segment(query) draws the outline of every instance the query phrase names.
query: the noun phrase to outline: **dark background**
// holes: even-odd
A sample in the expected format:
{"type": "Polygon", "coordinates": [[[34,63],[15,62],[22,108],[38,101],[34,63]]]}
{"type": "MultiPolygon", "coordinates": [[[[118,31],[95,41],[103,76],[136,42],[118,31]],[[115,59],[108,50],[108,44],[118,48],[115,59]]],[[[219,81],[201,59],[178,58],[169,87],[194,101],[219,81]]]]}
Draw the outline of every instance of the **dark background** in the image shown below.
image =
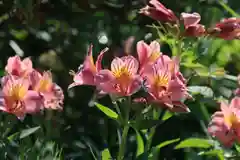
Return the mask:
{"type": "MultiPolygon", "coordinates": [[[[55,156],[64,159],[93,159],[91,150],[98,156],[105,147],[109,147],[113,156],[117,154],[117,134],[115,123],[107,118],[96,108],[87,106],[94,92],[94,87],[83,86],[67,91],[68,86],[72,81],[72,77],[68,74],[69,70],[76,70],[83,61],[90,43],[94,44],[93,53],[95,59],[102,48],[109,47],[110,51],[106,53],[104,60],[106,65],[115,55],[135,54],[135,45],[137,41],[144,39],[149,42],[157,38],[156,31],[145,26],[156,22],[149,18],[138,14],[138,10],[146,5],[146,0],[30,0],[1,0],[0,5],[0,59],[1,75],[4,75],[4,67],[9,56],[19,54],[23,57],[30,56],[36,69],[50,69],[54,74],[54,80],[63,88],[65,95],[65,103],[63,112],[53,111],[47,111],[43,114],[27,116],[23,123],[12,116],[2,112],[0,116],[2,141],[0,157],[7,159],[47,159],[55,156]],[[13,134],[25,128],[37,126],[41,125],[41,131],[36,132],[33,136],[17,141],[13,145],[6,139],[13,134]],[[135,39],[131,48],[125,44],[126,40],[132,35],[135,39]]],[[[195,101],[186,102],[192,112],[188,114],[174,116],[158,127],[153,143],[154,146],[166,140],[180,137],[182,139],[193,136],[206,137],[204,130],[209,120],[209,116],[206,112],[210,114],[218,108],[217,103],[198,94],[195,101]]],[[[208,67],[213,63],[225,68],[228,74],[237,75],[240,68],[239,57],[240,46],[238,41],[225,41],[218,39],[204,39],[195,54],[200,57],[198,62],[208,67]]],[[[181,12],[199,12],[202,17],[201,23],[207,26],[211,26],[222,18],[231,16],[216,0],[160,0],[163,4],[174,11],[178,17],[181,12]]],[[[208,157],[197,156],[197,150],[174,150],[171,144],[161,150],[160,159],[192,160],[212,159],[208,157]]],[[[189,84],[200,84],[210,86],[213,90],[216,98],[222,95],[231,97],[223,94],[237,86],[229,81],[214,81],[210,83],[207,78],[190,79],[189,84]],[[225,89],[220,90],[221,86],[225,89]]],[[[234,11],[239,12],[240,1],[234,0],[228,0],[227,3],[234,11]]],[[[128,147],[129,159],[133,159],[131,155],[135,152],[136,141],[130,141],[128,147]]],[[[99,101],[111,108],[110,98],[106,97],[99,101]]],[[[161,50],[166,54],[171,55],[168,45],[162,45],[161,50]]]]}

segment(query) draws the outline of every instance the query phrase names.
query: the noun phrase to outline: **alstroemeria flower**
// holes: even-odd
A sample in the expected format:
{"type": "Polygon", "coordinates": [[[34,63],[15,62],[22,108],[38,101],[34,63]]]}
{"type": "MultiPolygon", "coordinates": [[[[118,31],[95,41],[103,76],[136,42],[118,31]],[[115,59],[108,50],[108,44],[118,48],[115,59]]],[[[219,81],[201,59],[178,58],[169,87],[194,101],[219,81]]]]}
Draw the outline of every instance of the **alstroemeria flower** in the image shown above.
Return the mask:
{"type": "Polygon", "coordinates": [[[137,74],[139,66],[138,61],[132,56],[123,56],[125,57],[118,58],[118,57],[114,58],[111,64],[111,70],[106,69],[99,71],[99,72],[96,76],[96,83],[98,88],[102,91],[109,94],[113,94],[119,96],[127,96],[131,95],[141,88],[141,77],[137,74]]]}
{"type": "Polygon", "coordinates": [[[168,56],[162,55],[155,64],[152,65],[147,67],[142,74],[144,77],[146,89],[150,96],[149,98],[148,96],[149,101],[155,102],[156,103],[163,104],[167,107],[172,111],[181,112],[189,112],[189,111],[188,107],[183,104],[182,100],[187,98],[190,97],[187,91],[185,80],[180,72],[179,72],[176,60],[177,59],[171,60],[168,56]]]}
{"type": "Polygon", "coordinates": [[[177,23],[175,22],[179,20],[178,19],[175,15],[172,10],[168,9],[157,0],[150,0],[150,2],[148,2],[152,5],[150,6],[148,5],[141,9],[140,12],[141,13],[152,18],[153,19],[166,22],[170,22],[177,23]]]}
{"type": "Polygon", "coordinates": [[[137,52],[140,65],[139,73],[141,74],[146,66],[149,65],[151,65],[156,62],[156,60],[163,54],[160,51],[160,45],[157,41],[153,41],[149,44],[151,45],[146,44],[144,41],[139,41],[137,44],[137,52]]]}
{"type": "Polygon", "coordinates": [[[221,111],[219,111],[215,112],[212,116],[212,119],[209,125],[208,130],[208,131],[212,136],[217,138],[223,145],[227,147],[231,147],[234,142],[236,141],[240,142],[240,98],[236,97],[231,101],[231,102],[229,106],[223,102],[221,104],[221,111]]]}
{"type": "Polygon", "coordinates": [[[44,72],[41,74],[35,70],[30,74],[31,85],[32,89],[42,95],[44,99],[44,106],[45,108],[54,109],[62,109],[63,102],[64,96],[62,89],[55,83],[53,83],[52,79],[52,75],[50,71],[44,72]]]}
{"type": "Polygon", "coordinates": [[[239,39],[240,35],[240,19],[238,18],[232,17],[234,18],[230,18],[224,19],[220,22],[215,25],[215,27],[209,29],[208,32],[210,35],[225,39],[226,40],[228,40],[239,39]]]}
{"type": "Polygon", "coordinates": [[[181,13],[181,18],[183,21],[185,29],[185,36],[194,36],[196,37],[201,36],[205,34],[205,27],[203,25],[199,24],[200,20],[201,20],[201,16],[197,13],[181,13]]]}
{"type": "Polygon", "coordinates": [[[103,55],[108,49],[109,48],[106,48],[100,52],[100,53],[97,58],[96,63],[95,65],[94,62],[92,54],[92,51],[93,45],[90,45],[88,52],[88,54],[85,59],[82,65],[80,65],[80,66],[77,73],[72,72],[74,71],[69,72],[74,76],[73,81],[75,81],[71,84],[70,84],[68,88],[72,88],[72,87],[80,85],[95,85],[95,80],[94,82],[95,76],[98,72],[98,71],[102,69],[101,63],[103,55]]]}
{"type": "Polygon", "coordinates": [[[10,113],[16,115],[19,119],[23,119],[25,115],[25,114],[38,112],[42,107],[43,106],[42,102],[42,98],[37,92],[30,90],[29,89],[30,85],[29,81],[25,78],[17,78],[11,75],[9,75],[7,79],[6,77],[5,80],[2,90],[2,95],[1,100],[2,102],[0,108],[2,111],[10,113]]]}
{"type": "Polygon", "coordinates": [[[5,71],[9,74],[16,76],[23,77],[27,76],[28,74],[32,72],[33,68],[32,67],[32,60],[31,62],[30,58],[26,58],[21,61],[20,57],[18,56],[13,56],[8,59],[7,64],[5,68],[5,71]]]}

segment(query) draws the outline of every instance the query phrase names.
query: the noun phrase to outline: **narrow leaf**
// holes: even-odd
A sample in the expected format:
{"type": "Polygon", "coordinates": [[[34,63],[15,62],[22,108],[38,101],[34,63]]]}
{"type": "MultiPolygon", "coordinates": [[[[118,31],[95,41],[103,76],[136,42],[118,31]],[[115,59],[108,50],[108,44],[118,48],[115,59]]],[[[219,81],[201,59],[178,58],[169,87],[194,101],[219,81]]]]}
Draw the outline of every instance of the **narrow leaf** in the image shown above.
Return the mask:
{"type": "Polygon", "coordinates": [[[163,116],[162,119],[164,121],[165,121],[170,118],[174,115],[172,112],[168,111],[166,111],[163,116]]]}
{"type": "Polygon", "coordinates": [[[106,115],[110,118],[115,120],[118,119],[118,114],[109,108],[104,106],[100,104],[95,102],[96,107],[106,115]]]}
{"type": "Polygon", "coordinates": [[[176,147],[175,145],[175,149],[188,148],[208,148],[214,145],[211,142],[211,141],[205,139],[197,138],[190,138],[185,140],[184,140],[180,142],[176,147]]]}
{"type": "Polygon", "coordinates": [[[20,139],[22,139],[34,133],[41,128],[40,127],[40,126],[36,127],[35,127],[27,129],[22,130],[20,134],[20,139]]]}
{"type": "Polygon", "coordinates": [[[193,94],[200,94],[204,96],[205,97],[210,97],[208,98],[213,97],[214,94],[211,88],[204,86],[189,86],[188,88],[189,92],[191,92],[193,94]]]}
{"type": "Polygon", "coordinates": [[[136,157],[137,157],[142,154],[144,153],[144,142],[142,137],[140,133],[136,130],[134,131],[136,131],[137,145],[137,150],[136,157]]]}
{"type": "Polygon", "coordinates": [[[104,149],[101,153],[102,160],[106,160],[104,159],[108,160],[112,159],[110,152],[108,148],[104,149]]]}
{"type": "Polygon", "coordinates": [[[155,147],[158,149],[160,149],[168,145],[179,141],[181,139],[179,138],[175,139],[169,140],[163,142],[155,147]]]}
{"type": "Polygon", "coordinates": [[[205,152],[201,152],[197,154],[199,155],[212,156],[216,156],[220,159],[218,160],[224,160],[224,154],[223,150],[217,149],[213,150],[207,151],[205,152]]]}

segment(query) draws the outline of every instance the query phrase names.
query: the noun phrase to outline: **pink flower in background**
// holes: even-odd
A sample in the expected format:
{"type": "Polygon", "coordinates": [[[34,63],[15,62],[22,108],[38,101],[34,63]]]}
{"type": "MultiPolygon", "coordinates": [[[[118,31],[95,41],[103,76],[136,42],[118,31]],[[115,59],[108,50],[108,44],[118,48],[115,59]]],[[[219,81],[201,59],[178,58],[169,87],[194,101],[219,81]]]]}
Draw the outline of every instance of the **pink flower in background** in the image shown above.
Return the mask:
{"type": "Polygon", "coordinates": [[[175,60],[171,60],[168,56],[162,55],[155,64],[152,65],[147,67],[144,71],[142,75],[144,77],[145,83],[146,88],[150,96],[148,100],[157,103],[163,104],[171,110],[173,111],[180,112],[189,112],[189,111],[188,107],[183,104],[182,101],[184,99],[190,97],[190,96],[187,91],[185,80],[181,74],[178,69],[177,62],[175,62],[176,58],[175,60]]]}
{"type": "Polygon", "coordinates": [[[127,96],[131,95],[141,88],[141,77],[137,74],[139,66],[138,61],[132,56],[123,56],[125,57],[118,58],[118,57],[114,58],[111,64],[111,70],[106,69],[102,70],[100,70],[98,74],[96,76],[96,80],[97,88],[102,91],[109,94],[114,94],[120,96],[127,96]]]}
{"type": "Polygon", "coordinates": [[[73,80],[74,82],[71,84],[70,84],[68,88],[71,88],[75,86],[82,85],[95,85],[95,80],[94,82],[95,76],[102,68],[101,63],[103,55],[108,49],[109,48],[106,48],[100,52],[96,61],[96,64],[94,64],[94,61],[92,55],[92,50],[93,46],[91,44],[88,51],[88,54],[85,59],[83,63],[79,68],[78,72],[76,73],[75,74],[72,70],[71,75],[72,73],[74,77],[73,80]]]}
{"type": "Polygon", "coordinates": [[[157,20],[167,22],[171,22],[176,23],[177,20],[178,22],[178,18],[175,15],[172,10],[168,9],[157,0],[150,0],[149,2],[151,6],[148,5],[141,9],[140,12],[140,13],[150,17],[155,20],[157,20]]]}
{"type": "Polygon", "coordinates": [[[232,17],[234,18],[230,18],[224,19],[220,22],[215,25],[214,27],[209,29],[208,32],[210,35],[214,36],[227,40],[239,39],[240,35],[240,19],[238,18],[232,17]]]}
{"type": "Polygon", "coordinates": [[[231,102],[229,106],[223,102],[221,104],[221,111],[218,111],[213,114],[212,117],[211,121],[208,128],[208,132],[214,137],[216,137],[223,145],[227,147],[231,147],[234,142],[236,141],[240,142],[240,98],[236,97],[231,101],[231,102]]]}
{"type": "Polygon", "coordinates": [[[19,119],[23,119],[25,115],[25,114],[38,112],[42,107],[43,106],[42,102],[42,98],[37,92],[30,90],[29,91],[30,84],[28,80],[24,78],[17,78],[10,75],[6,78],[5,79],[1,95],[1,104],[0,108],[2,111],[10,113],[16,115],[19,119]]]}
{"type": "Polygon", "coordinates": [[[41,74],[38,72],[34,70],[31,74],[30,76],[31,84],[32,89],[42,95],[44,100],[44,106],[45,108],[54,109],[62,109],[64,95],[62,90],[57,84],[53,83],[52,79],[52,75],[50,71],[44,72],[41,74]]]}
{"type": "Polygon", "coordinates": [[[30,58],[26,58],[21,61],[20,57],[18,56],[13,56],[8,59],[7,64],[5,68],[5,71],[9,74],[16,76],[22,77],[26,77],[29,73],[31,73],[33,69],[32,66],[32,60],[31,62],[30,58]]]}
{"type": "Polygon", "coordinates": [[[199,24],[200,20],[201,20],[201,16],[197,13],[181,13],[181,18],[183,21],[185,29],[185,36],[194,36],[196,37],[201,36],[205,34],[205,27],[203,25],[199,24]]]}
{"type": "Polygon", "coordinates": [[[156,41],[152,41],[149,46],[148,44],[147,44],[143,41],[139,41],[137,44],[137,52],[140,66],[139,73],[141,74],[146,66],[151,65],[156,62],[156,60],[163,54],[160,51],[160,44],[156,41]]]}

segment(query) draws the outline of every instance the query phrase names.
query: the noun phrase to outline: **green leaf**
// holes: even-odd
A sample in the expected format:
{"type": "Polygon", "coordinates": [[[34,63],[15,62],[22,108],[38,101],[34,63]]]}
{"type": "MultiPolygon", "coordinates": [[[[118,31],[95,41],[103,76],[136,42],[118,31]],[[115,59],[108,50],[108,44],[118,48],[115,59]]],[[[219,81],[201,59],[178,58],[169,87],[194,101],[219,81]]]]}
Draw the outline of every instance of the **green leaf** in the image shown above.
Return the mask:
{"type": "Polygon", "coordinates": [[[168,140],[161,143],[155,147],[155,148],[159,150],[160,149],[168,145],[179,141],[181,139],[179,138],[176,139],[168,140]]]}
{"type": "Polygon", "coordinates": [[[142,137],[140,133],[135,129],[136,133],[137,141],[137,150],[136,157],[137,157],[142,154],[144,153],[144,142],[142,137]]]}
{"type": "Polygon", "coordinates": [[[175,146],[175,149],[188,148],[208,148],[214,145],[208,140],[199,138],[190,138],[185,140],[184,140],[179,143],[179,144],[175,146]]]}
{"type": "Polygon", "coordinates": [[[35,127],[27,129],[22,130],[20,134],[20,139],[22,139],[34,133],[41,128],[40,127],[40,126],[36,127],[35,127]]]}
{"type": "Polygon", "coordinates": [[[19,132],[17,132],[7,137],[8,140],[11,141],[15,140],[19,135],[19,132]]]}
{"type": "Polygon", "coordinates": [[[224,154],[223,150],[217,149],[213,150],[207,151],[205,152],[201,152],[197,154],[199,155],[212,156],[216,156],[220,159],[218,160],[224,160],[224,154]]]}
{"type": "Polygon", "coordinates": [[[212,98],[214,94],[211,88],[204,86],[189,86],[188,88],[189,92],[190,92],[195,95],[200,94],[207,98],[212,98]]]}
{"type": "Polygon", "coordinates": [[[239,154],[240,152],[240,145],[239,144],[235,144],[235,149],[236,149],[239,154]]]}
{"type": "Polygon", "coordinates": [[[104,159],[108,160],[112,159],[110,152],[108,148],[104,149],[101,153],[102,160],[106,160],[104,159]]]}
{"type": "Polygon", "coordinates": [[[104,106],[100,104],[95,102],[96,107],[106,115],[110,118],[116,120],[118,119],[118,114],[109,108],[104,106]]]}
{"type": "Polygon", "coordinates": [[[177,138],[177,139],[168,140],[161,143],[153,148],[152,147],[152,151],[150,155],[149,154],[149,159],[157,160],[158,158],[158,154],[161,148],[162,148],[170,144],[178,142],[180,139],[181,138],[177,138]]]}
{"type": "Polygon", "coordinates": [[[238,78],[235,76],[225,74],[224,77],[226,79],[234,81],[238,81],[238,78]]]}
{"type": "Polygon", "coordinates": [[[166,111],[163,116],[162,119],[164,121],[165,121],[170,118],[174,115],[172,112],[168,111],[166,111]]]}

